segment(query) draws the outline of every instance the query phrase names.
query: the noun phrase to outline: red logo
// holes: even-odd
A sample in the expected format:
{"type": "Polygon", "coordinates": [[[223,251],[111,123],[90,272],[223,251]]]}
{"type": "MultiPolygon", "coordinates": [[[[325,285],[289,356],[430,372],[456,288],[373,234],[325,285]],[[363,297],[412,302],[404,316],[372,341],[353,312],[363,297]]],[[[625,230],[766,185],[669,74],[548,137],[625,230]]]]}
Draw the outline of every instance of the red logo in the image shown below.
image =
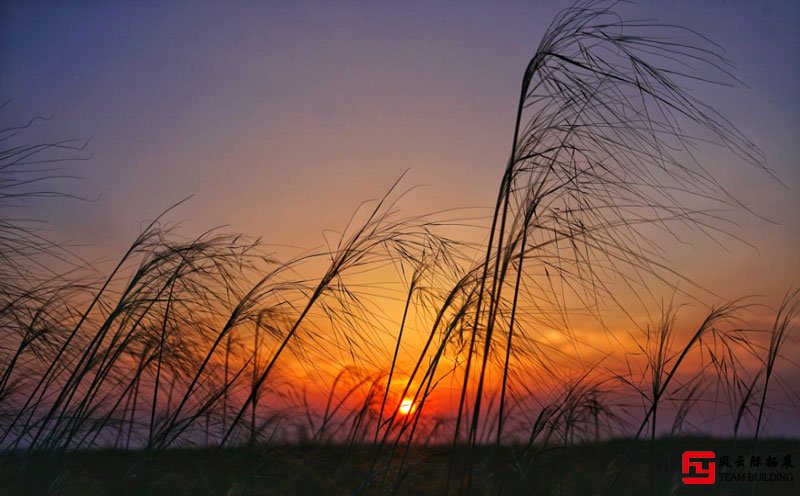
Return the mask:
{"type": "Polygon", "coordinates": [[[715,453],[712,451],[685,451],[682,455],[682,482],[687,485],[710,484],[714,484],[716,479],[716,470],[715,453]]]}

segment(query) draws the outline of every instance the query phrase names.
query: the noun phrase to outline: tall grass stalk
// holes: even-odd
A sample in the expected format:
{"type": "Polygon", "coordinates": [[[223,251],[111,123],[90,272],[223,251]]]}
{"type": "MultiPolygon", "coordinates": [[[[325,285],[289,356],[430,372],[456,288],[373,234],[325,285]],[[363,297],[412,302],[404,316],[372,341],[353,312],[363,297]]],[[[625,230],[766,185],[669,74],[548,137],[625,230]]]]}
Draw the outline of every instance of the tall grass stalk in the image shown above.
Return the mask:
{"type": "MultiPolygon", "coordinates": [[[[747,210],[694,155],[698,143],[715,147],[768,174],[762,153],[725,118],[696,98],[691,84],[733,85],[732,66],[718,46],[691,30],[642,20],[624,21],[610,1],[581,1],[557,14],[525,68],[516,105],[510,154],[499,174],[499,187],[483,243],[467,243],[444,235],[476,219],[443,219],[444,213],[405,217],[399,215],[399,178],[382,198],[358,208],[334,244],[287,258],[265,253],[267,244],[213,230],[185,240],[164,223],[177,204],[148,224],[106,276],[86,277],[70,254],[2,213],[0,226],[0,448],[29,460],[45,452],[53,481],[72,451],[111,446],[134,452],[127,474],[139,474],[143,492],[153,490],[160,464],[179,449],[201,444],[210,448],[203,473],[192,477],[195,491],[213,483],[215,462],[232,455],[245,491],[253,490],[272,456],[294,442],[318,457],[342,447],[326,480],[304,480],[304,458],[282,482],[284,491],[298,493],[315,484],[330,491],[370,494],[400,493],[414,486],[420,445],[448,446],[435,491],[443,494],[515,491],[553,452],[565,458],[573,445],[584,440],[598,444],[614,434],[642,438],[650,447],[649,493],[658,493],[657,440],[672,413],[671,437],[681,434],[709,391],[729,408],[733,435],[753,426],[755,442],[762,434],[783,354],[800,311],[800,290],[790,291],[781,303],[763,350],[757,332],[736,321],[745,305],[738,301],[713,305],[699,326],[684,334],[673,306],[666,308],[654,330],[639,319],[666,290],[676,299],[703,302],[711,295],[672,268],[663,240],[698,233],[721,243],[737,239],[721,209],[747,210]],[[578,322],[593,318],[614,350],[597,350],[595,336],[578,322]],[[604,312],[625,315],[638,333],[606,326],[604,312]],[[48,256],[68,264],[65,271],[47,270],[48,256]],[[400,275],[387,285],[373,282],[388,272],[400,275]],[[764,363],[760,371],[746,364],[756,356],[764,363]],[[643,408],[631,410],[630,397],[643,408]]],[[[20,180],[20,168],[43,153],[82,153],[84,145],[70,141],[34,146],[5,146],[20,127],[0,128],[0,207],[20,191],[37,197],[45,192],[26,188],[58,178],[31,170],[20,180]]],[[[633,458],[633,447],[617,463],[601,491],[612,491],[633,458]]],[[[553,492],[568,493],[566,475],[554,483],[553,492]]]]}

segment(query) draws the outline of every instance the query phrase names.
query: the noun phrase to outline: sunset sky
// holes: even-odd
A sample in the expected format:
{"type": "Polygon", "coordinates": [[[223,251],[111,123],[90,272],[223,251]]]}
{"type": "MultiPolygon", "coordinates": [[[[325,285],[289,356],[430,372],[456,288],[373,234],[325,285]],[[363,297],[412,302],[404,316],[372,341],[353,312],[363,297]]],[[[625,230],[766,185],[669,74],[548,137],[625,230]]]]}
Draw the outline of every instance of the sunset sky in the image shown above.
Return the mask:
{"type": "MultiPolygon", "coordinates": [[[[474,223],[487,225],[510,146],[521,75],[553,16],[568,3],[555,1],[446,3],[288,2],[90,2],[60,3],[11,1],[0,6],[0,98],[12,100],[0,114],[4,126],[23,123],[37,115],[53,117],[25,131],[28,142],[92,138],[87,148],[92,160],[70,163],[66,172],[82,179],[61,181],[57,188],[94,201],[46,199],[33,202],[26,216],[48,221],[49,237],[81,246],[75,250],[102,267],[113,263],[146,222],[186,196],[193,198],[169,215],[188,236],[216,226],[262,238],[266,243],[287,246],[286,254],[324,246],[324,230],[340,230],[361,202],[382,195],[405,170],[404,187],[420,186],[402,204],[409,214],[453,208],[469,208],[456,216],[481,217],[474,223]]],[[[708,165],[723,186],[764,219],[742,211],[731,231],[748,243],[725,241],[725,249],[707,239],[686,238],[666,248],[676,269],[723,299],[754,295],[773,307],[788,288],[800,283],[800,59],[800,3],[777,1],[694,2],[682,0],[621,6],[630,18],[654,19],[690,27],[722,46],[736,66],[734,73],[747,86],[690,88],[694,95],[715,107],[765,152],[769,166],[783,184],[744,164],[712,159],[708,165]]],[[[465,238],[479,238],[486,233],[465,230],[465,238]]]]}

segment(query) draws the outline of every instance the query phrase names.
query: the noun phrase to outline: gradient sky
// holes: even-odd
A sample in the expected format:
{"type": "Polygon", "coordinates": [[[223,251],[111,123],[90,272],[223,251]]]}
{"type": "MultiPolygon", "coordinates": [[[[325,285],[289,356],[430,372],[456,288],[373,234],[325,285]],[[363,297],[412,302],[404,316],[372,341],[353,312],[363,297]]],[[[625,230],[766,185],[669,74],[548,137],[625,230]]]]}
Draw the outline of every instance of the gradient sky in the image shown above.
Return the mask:
{"type": "MultiPolygon", "coordinates": [[[[322,246],[324,229],[341,229],[360,202],[380,195],[408,168],[405,186],[425,185],[404,203],[409,214],[445,208],[491,206],[509,148],[520,75],[548,24],[565,2],[510,2],[493,9],[476,2],[454,8],[446,3],[391,5],[387,3],[229,3],[79,2],[71,4],[12,2],[3,5],[0,30],[0,96],[13,100],[2,113],[3,123],[18,124],[37,114],[53,118],[26,131],[28,142],[90,137],[91,161],[70,164],[68,172],[83,178],[56,187],[97,201],[38,200],[28,215],[49,221],[53,237],[81,244],[84,255],[112,262],[146,222],[174,203],[193,194],[193,199],[169,217],[183,222],[186,236],[217,226],[263,238],[268,243],[310,248],[322,246]]],[[[708,164],[728,189],[773,225],[743,212],[734,217],[741,226],[733,231],[754,245],[732,244],[727,251],[702,238],[669,248],[677,269],[725,298],[764,294],[772,303],[800,276],[800,143],[800,108],[795,89],[800,87],[800,5],[792,2],[674,2],[622,6],[630,18],[653,18],[693,28],[720,44],[737,64],[735,75],[750,87],[698,87],[691,90],[723,113],[762,148],[782,184],[740,164],[717,161],[708,164]]]]}
{"type": "MultiPolygon", "coordinates": [[[[137,235],[141,224],[181,198],[194,197],[169,218],[184,221],[186,235],[220,225],[279,244],[310,248],[323,245],[322,230],[341,228],[361,201],[381,195],[402,172],[410,168],[405,185],[426,184],[405,203],[409,213],[443,208],[491,206],[510,145],[520,75],[550,20],[565,3],[549,1],[488,4],[409,3],[185,2],[5,2],[0,9],[0,96],[13,100],[2,113],[3,123],[18,124],[37,114],[54,117],[25,132],[29,141],[91,137],[92,160],[69,165],[69,172],[84,178],[60,187],[97,202],[46,200],[31,205],[31,216],[49,220],[53,237],[83,244],[86,256],[111,260],[137,235]]],[[[621,8],[632,18],[653,18],[690,27],[718,42],[737,65],[736,75],[750,87],[691,89],[724,114],[765,151],[770,165],[785,186],[738,163],[709,164],[727,188],[774,225],[742,212],[738,234],[757,248],[734,244],[727,253],[705,241],[675,247],[672,256],[678,269],[726,298],[760,293],[774,300],[800,276],[800,143],[800,105],[796,93],[800,85],[800,4],[793,2],[646,2],[621,8]]]]}
{"type": "MultiPolygon", "coordinates": [[[[309,249],[322,246],[324,229],[341,229],[360,202],[379,196],[408,168],[405,186],[423,185],[403,203],[409,214],[456,207],[473,207],[488,217],[509,151],[521,75],[552,17],[568,3],[560,1],[437,3],[341,2],[11,2],[0,5],[0,98],[13,100],[0,114],[4,126],[22,124],[36,114],[53,117],[24,132],[29,143],[91,137],[89,161],[70,163],[67,171],[83,179],[59,184],[58,188],[96,201],[36,200],[27,216],[49,220],[50,237],[84,245],[77,251],[104,267],[112,264],[148,220],[183,198],[194,197],[170,215],[188,237],[224,224],[232,231],[263,237],[265,242],[309,249]]],[[[711,156],[708,166],[727,189],[772,224],[741,211],[735,233],[753,245],[729,244],[727,250],[703,238],[667,245],[676,269],[726,299],[761,294],[773,306],[791,285],[800,283],[800,71],[800,2],[692,1],[682,0],[621,6],[629,18],[651,18],[690,27],[720,44],[737,66],[734,72],[747,86],[690,88],[699,98],[711,104],[761,147],[782,185],[761,172],[711,156]]]]}

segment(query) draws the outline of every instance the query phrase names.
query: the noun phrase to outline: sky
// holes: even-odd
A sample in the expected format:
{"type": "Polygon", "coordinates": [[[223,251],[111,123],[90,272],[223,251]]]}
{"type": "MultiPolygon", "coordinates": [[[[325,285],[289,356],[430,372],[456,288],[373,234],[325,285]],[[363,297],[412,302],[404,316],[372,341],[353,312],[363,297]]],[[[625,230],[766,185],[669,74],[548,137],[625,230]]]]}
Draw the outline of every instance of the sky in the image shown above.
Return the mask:
{"type": "MultiPolygon", "coordinates": [[[[419,186],[403,205],[412,213],[462,207],[489,216],[511,143],[515,108],[522,73],[552,17],[567,3],[554,1],[485,3],[413,2],[10,2],[0,5],[0,99],[12,100],[0,113],[4,125],[22,124],[35,115],[51,117],[24,132],[30,142],[89,138],[90,160],[70,163],[67,172],[82,179],[62,182],[58,187],[92,201],[38,200],[29,206],[29,216],[47,221],[51,238],[72,241],[87,258],[109,266],[139,232],[143,223],[184,198],[192,198],[168,216],[189,236],[217,226],[263,238],[265,242],[308,249],[324,245],[324,231],[341,229],[362,201],[381,196],[405,170],[404,186],[419,186]]],[[[735,233],[750,244],[736,243],[726,249],[701,238],[668,249],[677,269],[725,299],[760,294],[772,306],[789,287],[800,282],[800,166],[800,101],[795,93],[800,86],[800,3],[777,1],[679,1],[646,1],[620,8],[632,18],[651,18],[692,28],[722,46],[736,65],[734,73],[744,84],[735,88],[692,86],[691,91],[727,117],[765,152],[769,165],[781,182],[741,164],[718,161],[709,165],[724,186],[767,221],[741,211],[735,233]]]]}

